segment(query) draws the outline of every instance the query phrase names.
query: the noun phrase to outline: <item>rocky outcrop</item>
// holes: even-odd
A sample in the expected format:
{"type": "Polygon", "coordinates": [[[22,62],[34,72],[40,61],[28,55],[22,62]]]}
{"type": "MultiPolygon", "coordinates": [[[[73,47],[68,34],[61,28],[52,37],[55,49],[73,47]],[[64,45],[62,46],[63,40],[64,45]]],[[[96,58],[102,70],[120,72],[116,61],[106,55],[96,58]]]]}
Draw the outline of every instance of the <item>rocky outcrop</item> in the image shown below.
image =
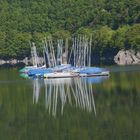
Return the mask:
{"type": "Polygon", "coordinates": [[[2,65],[6,63],[4,60],[0,59],[0,65],[2,65]]]}
{"type": "MultiPolygon", "coordinates": [[[[22,60],[12,59],[8,60],[4,60],[0,59],[0,65],[6,64],[15,65],[19,63],[25,63],[25,65],[27,65],[31,64],[32,66],[32,59],[27,57],[22,60]]],[[[44,62],[44,58],[43,57],[39,57],[38,60],[40,63],[41,64],[45,63],[44,62]]]]}
{"type": "Polygon", "coordinates": [[[117,64],[122,65],[136,64],[140,64],[140,52],[136,52],[133,50],[120,50],[114,58],[114,60],[117,64]]]}
{"type": "Polygon", "coordinates": [[[12,59],[8,60],[4,60],[0,59],[0,66],[6,64],[15,65],[19,63],[24,63],[23,60],[12,59]]]}

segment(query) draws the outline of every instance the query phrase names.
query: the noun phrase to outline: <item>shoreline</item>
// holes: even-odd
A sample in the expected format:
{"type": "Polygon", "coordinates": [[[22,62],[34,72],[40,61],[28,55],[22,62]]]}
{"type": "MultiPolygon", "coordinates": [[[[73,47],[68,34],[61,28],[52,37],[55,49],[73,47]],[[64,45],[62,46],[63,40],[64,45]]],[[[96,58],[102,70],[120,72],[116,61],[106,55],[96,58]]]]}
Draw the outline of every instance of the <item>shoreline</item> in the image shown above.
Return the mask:
{"type": "MultiPolygon", "coordinates": [[[[27,57],[23,58],[25,59],[20,60],[16,59],[12,59],[6,60],[0,59],[0,66],[5,65],[11,65],[12,66],[20,64],[27,65],[32,65],[32,59],[27,57]]],[[[43,57],[39,57],[39,60],[42,64],[43,62],[43,57]]]]}
{"type": "MultiPolygon", "coordinates": [[[[140,64],[140,51],[136,52],[133,50],[120,50],[115,56],[109,57],[110,56],[104,57],[98,57],[95,55],[92,56],[92,60],[91,65],[103,65],[101,64],[109,65],[113,64],[124,65],[129,65],[140,64]]],[[[16,59],[12,59],[6,60],[0,59],[0,66],[6,65],[10,65],[13,66],[21,64],[24,65],[32,65],[32,59],[27,57],[23,58],[25,59],[20,60],[16,59]]],[[[39,58],[38,61],[39,61],[41,65],[42,64],[44,63],[44,58],[42,57],[37,57],[39,58]]]]}

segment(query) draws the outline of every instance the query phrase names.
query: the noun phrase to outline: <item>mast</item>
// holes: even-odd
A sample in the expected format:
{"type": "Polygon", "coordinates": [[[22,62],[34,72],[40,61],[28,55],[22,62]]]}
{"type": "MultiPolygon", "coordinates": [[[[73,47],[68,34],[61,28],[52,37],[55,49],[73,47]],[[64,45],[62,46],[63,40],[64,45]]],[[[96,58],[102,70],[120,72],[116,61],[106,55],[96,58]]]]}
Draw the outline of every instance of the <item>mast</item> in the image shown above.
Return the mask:
{"type": "Polygon", "coordinates": [[[37,55],[35,43],[33,41],[31,49],[31,54],[33,65],[33,66],[37,66],[38,62],[38,56],[37,55]]]}

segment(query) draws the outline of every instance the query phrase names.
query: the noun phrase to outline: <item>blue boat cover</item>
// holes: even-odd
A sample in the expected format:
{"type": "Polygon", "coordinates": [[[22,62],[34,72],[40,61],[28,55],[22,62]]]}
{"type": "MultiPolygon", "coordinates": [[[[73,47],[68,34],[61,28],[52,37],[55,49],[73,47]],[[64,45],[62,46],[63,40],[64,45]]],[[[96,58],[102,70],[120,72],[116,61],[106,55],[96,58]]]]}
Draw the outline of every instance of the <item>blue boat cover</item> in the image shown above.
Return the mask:
{"type": "Polygon", "coordinates": [[[80,70],[79,73],[84,74],[89,74],[100,73],[104,71],[105,71],[105,69],[96,67],[87,67],[87,68],[80,70]]]}
{"type": "Polygon", "coordinates": [[[37,69],[33,69],[28,71],[28,75],[30,76],[39,75],[43,75],[47,73],[52,73],[54,71],[51,69],[43,68],[39,68],[37,69]]]}

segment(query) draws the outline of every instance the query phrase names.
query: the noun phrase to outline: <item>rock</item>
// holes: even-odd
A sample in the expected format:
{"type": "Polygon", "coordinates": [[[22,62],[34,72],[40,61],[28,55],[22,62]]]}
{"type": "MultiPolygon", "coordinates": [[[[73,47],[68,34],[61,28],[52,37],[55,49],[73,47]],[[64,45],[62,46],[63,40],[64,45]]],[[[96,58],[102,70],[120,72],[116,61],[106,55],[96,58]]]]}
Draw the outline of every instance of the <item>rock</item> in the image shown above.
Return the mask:
{"type": "Polygon", "coordinates": [[[24,65],[28,65],[29,62],[28,57],[25,57],[22,61],[24,63],[26,64],[24,65]]]}
{"type": "Polygon", "coordinates": [[[137,52],[136,56],[138,56],[136,57],[140,59],[140,52],[137,52]]]}
{"type": "Polygon", "coordinates": [[[17,59],[12,59],[8,62],[13,65],[16,64],[17,64],[17,59]]]}
{"type": "Polygon", "coordinates": [[[114,58],[114,60],[117,64],[121,65],[134,64],[140,64],[140,52],[135,53],[135,51],[133,50],[120,50],[114,58]]]}
{"type": "MultiPolygon", "coordinates": [[[[4,60],[0,59],[0,65],[7,64],[15,65],[16,64],[22,62],[26,64],[24,65],[30,65],[28,64],[32,65],[32,61],[31,57],[30,59],[27,57],[26,57],[22,60],[12,59],[8,60],[4,60]]],[[[44,62],[44,58],[42,57],[38,57],[38,62],[41,66],[42,65],[46,62],[44,62]]]]}
{"type": "Polygon", "coordinates": [[[133,58],[131,57],[131,53],[129,51],[125,51],[124,59],[125,57],[124,62],[126,64],[132,64],[133,62],[133,58]]]}
{"type": "Polygon", "coordinates": [[[6,63],[4,60],[0,59],[0,65],[2,65],[6,63]]]}

